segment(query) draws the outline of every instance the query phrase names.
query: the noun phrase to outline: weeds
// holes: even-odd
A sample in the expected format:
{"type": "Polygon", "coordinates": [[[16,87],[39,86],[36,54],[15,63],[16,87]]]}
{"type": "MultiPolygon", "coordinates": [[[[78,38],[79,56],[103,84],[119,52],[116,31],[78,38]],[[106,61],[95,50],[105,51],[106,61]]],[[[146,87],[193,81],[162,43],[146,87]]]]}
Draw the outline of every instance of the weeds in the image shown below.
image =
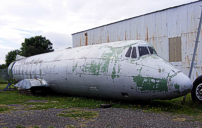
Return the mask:
{"type": "Polygon", "coordinates": [[[75,119],[82,118],[84,118],[86,120],[90,118],[96,118],[98,115],[98,113],[93,111],[89,111],[81,110],[74,109],[69,111],[64,111],[60,114],[58,114],[58,116],[71,117],[75,119]]]}
{"type": "MultiPolygon", "coordinates": [[[[7,107],[7,105],[15,104],[19,104],[22,105],[25,110],[36,110],[54,108],[62,109],[77,108],[99,108],[101,103],[102,104],[108,104],[113,103],[112,107],[115,108],[121,108],[137,110],[135,109],[142,109],[144,113],[145,112],[167,112],[175,114],[184,114],[196,117],[197,119],[202,120],[202,115],[201,117],[202,110],[202,106],[197,104],[194,104],[191,99],[191,94],[188,94],[186,98],[186,102],[182,102],[183,98],[184,97],[175,98],[177,99],[167,100],[156,100],[148,102],[136,102],[130,103],[124,102],[120,102],[105,100],[92,99],[88,98],[78,97],[72,97],[60,95],[49,95],[45,97],[27,96],[23,94],[19,94],[18,91],[6,91],[4,92],[0,92],[0,113],[3,112],[10,110],[16,110],[11,107],[7,107]],[[44,101],[42,102],[30,102],[35,100],[38,101],[44,101]]],[[[0,84],[0,89],[5,88],[5,83],[4,85],[0,84]]]]}

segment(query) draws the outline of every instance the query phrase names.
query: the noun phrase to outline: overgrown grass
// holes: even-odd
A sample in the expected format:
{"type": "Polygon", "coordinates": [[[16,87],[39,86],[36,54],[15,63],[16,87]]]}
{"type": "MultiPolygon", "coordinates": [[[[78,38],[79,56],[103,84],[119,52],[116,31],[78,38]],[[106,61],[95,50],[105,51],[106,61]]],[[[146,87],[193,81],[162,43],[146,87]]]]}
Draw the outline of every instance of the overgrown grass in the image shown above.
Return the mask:
{"type": "Polygon", "coordinates": [[[4,105],[0,105],[0,113],[5,111],[9,110],[9,107],[4,105]]]}
{"type": "Polygon", "coordinates": [[[4,83],[6,84],[1,84],[0,82],[0,90],[3,90],[6,86],[8,84],[4,83]]]}
{"type": "MultiPolygon", "coordinates": [[[[89,108],[95,108],[99,107],[100,104],[107,103],[107,101],[101,100],[91,99],[85,98],[71,97],[56,95],[50,95],[45,97],[41,96],[28,96],[23,94],[19,94],[17,90],[15,91],[8,91],[0,92],[0,105],[7,105],[16,104],[20,104],[25,107],[24,108],[24,109],[29,110],[50,109],[48,108],[62,108],[64,109],[76,107],[89,108]],[[34,100],[39,101],[46,100],[46,102],[26,102],[29,101],[36,101],[34,100]]],[[[0,89],[2,90],[2,88],[4,89],[6,85],[4,84],[5,85],[0,85],[0,89]]],[[[5,111],[7,110],[5,109],[1,110],[3,111],[0,110],[0,112],[5,111]]]]}
{"type": "Polygon", "coordinates": [[[143,102],[139,103],[137,102],[132,104],[130,103],[124,103],[114,104],[113,108],[114,107],[127,108],[138,109],[142,109],[144,113],[145,112],[166,112],[178,114],[184,114],[188,115],[197,116],[202,114],[202,105],[196,104],[193,103],[191,99],[191,94],[188,94],[184,103],[183,101],[183,97],[175,98],[177,99],[167,100],[154,100],[150,102],[143,102]]]}
{"type": "Polygon", "coordinates": [[[9,82],[5,81],[0,81],[0,84],[7,84],[9,82]]]}
{"type": "Polygon", "coordinates": [[[89,111],[76,109],[73,109],[69,111],[63,111],[62,113],[58,114],[58,116],[71,117],[75,119],[84,118],[86,120],[92,118],[96,118],[99,114],[97,112],[93,111],[89,111]]]}
{"type": "MultiPolygon", "coordinates": [[[[27,96],[23,94],[19,94],[18,91],[7,91],[3,92],[0,92],[0,108],[0,112],[4,112],[10,110],[15,110],[14,108],[6,107],[4,105],[19,104],[23,106],[25,110],[37,110],[41,109],[58,108],[66,109],[69,108],[99,108],[100,104],[104,104],[113,103],[112,107],[116,108],[137,109],[142,109],[144,113],[145,112],[167,112],[175,114],[184,114],[196,117],[196,119],[202,120],[202,106],[197,104],[194,104],[191,99],[191,95],[189,94],[187,95],[186,102],[182,102],[183,98],[183,97],[178,98],[171,100],[153,100],[155,101],[141,103],[137,102],[131,103],[127,103],[111,101],[94,99],[79,97],[72,97],[56,95],[50,95],[45,97],[27,96]],[[34,102],[35,100],[40,101],[46,100],[43,102],[34,102]],[[32,102],[26,102],[28,101],[34,101],[32,102]]],[[[4,89],[6,85],[1,84],[0,86],[0,90],[4,89]]]]}

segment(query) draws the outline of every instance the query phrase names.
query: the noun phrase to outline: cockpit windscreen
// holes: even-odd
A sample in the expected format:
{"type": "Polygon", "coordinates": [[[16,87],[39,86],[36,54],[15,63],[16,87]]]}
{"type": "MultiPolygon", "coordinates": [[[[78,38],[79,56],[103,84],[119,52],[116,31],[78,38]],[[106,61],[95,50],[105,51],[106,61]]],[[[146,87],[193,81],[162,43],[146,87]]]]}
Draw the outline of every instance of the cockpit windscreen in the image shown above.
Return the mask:
{"type": "Polygon", "coordinates": [[[157,54],[157,53],[153,47],[149,46],[139,46],[137,47],[129,47],[129,48],[126,54],[125,53],[125,57],[137,58],[138,56],[137,52],[138,53],[139,51],[139,57],[143,56],[144,55],[153,54],[157,54]]]}
{"type": "Polygon", "coordinates": [[[140,46],[138,47],[139,53],[140,58],[141,56],[149,54],[149,52],[146,46],[140,46]]]}
{"type": "Polygon", "coordinates": [[[127,52],[125,56],[126,57],[130,57],[132,47],[130,47],[127,52]]]}
{"type": "Polygon", "coordinates": [[[150,52],[150,54],[157,54],[157,52],[155,51],[156,50],[151,47],[148,47],[150,52]]]}
{"type": "Polygon", "coordinates": [[[137,58],[136,49],[136,47],[133,47],[133,49],[132,53],[131,58],[137,58]]]}

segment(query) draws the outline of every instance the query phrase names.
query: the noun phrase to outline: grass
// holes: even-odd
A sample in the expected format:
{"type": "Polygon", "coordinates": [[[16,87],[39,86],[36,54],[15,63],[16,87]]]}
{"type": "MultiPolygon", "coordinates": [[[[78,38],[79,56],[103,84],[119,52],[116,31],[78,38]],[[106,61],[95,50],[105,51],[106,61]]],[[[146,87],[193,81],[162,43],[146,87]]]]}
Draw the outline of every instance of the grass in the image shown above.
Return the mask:
{"type": "MultiPolygon", "coordinates": [[[[3,91],[5,92],[0,92],[0,106],[4,105],[19,104],[23,105],[25,108],[23,109],[30,110],[48,109],[51,108],[62,108],[64,109],[77,107],[86,108],[95,108],[99,107],[100,104],[106,103],[106,101],[101,100],[89,99],[85,98],[71,97],[55,95],[46,96],[46,97],[41,96],[35,97],[37,96],[27,96],[23,94],[19,94],[18,91],[3,91]],[[36,102],[38,103],[32,102],[26,102],[31,100],[37,100],[41,101],[42,100],[46,100],[46,102],[36,102]]],[[[2,90],[5,88],[6,84],[0,84],[0,90],[2,90]]],[[[1,112],[8,110],[9,109],[3,108],[1,108],[0,111],[1,112]]]]}
{"type": "Polygon", "coordinates": [[[0,105],[0,113],[5,111],[9,110],[9,107],[4,105],[0,105]]]}
{"type": "Polygon", "coordinates": [[[68,125],[64,128],[76,128],[76,127],[72,125],[68,125]]]}
{"type": "MultiPolygon", "coordinates": [[[[191,95],[189,93],[186,98],[186,102],[182,102],[183,98],[183,97],[178,98],[170,100],[155,100],[150,102],[140,103],[136,102],[132,103],[128,103],[111,101],[104,100],[92,99],[80,97],[73,97],[54,95],[50,95],[45,97],[27,96],[23,94],[19,94],[18,91],[6,91],[4,92],[0,92],[0,113],[2,112],[6,112],[10,110],[15,110],[15,108],[9,107],[7,105],[15,104],[19,104],[23,106],[25,110],[36,110],[54,108],[68,109],[71,108],[99,108],[101,103],[102,104],[107,104],[112,102],[113,104],[112,108],[119,108],[134,109],[132,110],[138,109],[142,109],[144,113],[153,112],[168,112],[172,114],[177,114],[181,115],[183,114],[195,117],[196,120],[201,120],[202,122],[202,106],[197,104],[194,104],[191,99],[191,95]],[[45,100],[45,102],[28,102],[26,101],[37,100],[41,101],[45,100]]],[[[5,88],[6,84],[0,84],[0,90],[2,90],[5,88]]],[[[62,113],[68,115],[69,117],[69,113],[62,113]]],[[[72,116],[76,116],[74,113],[72,116]]]]}
{"type": "MultiPolygon", "coordinates": [[[[20,124],[15,127],[16,128],[27,128],[25,127],[20,124]]],[[[31,126],[28,128],[39,128],[41,127],[35,126],[31,126]]],[[[48,127],[51,128],[55,128],[53,127],[48,127]]]]}
{"type": "Polygon", "coordinates": [[[94,111],[90,111],[75,109],[74,109],[70,111],[64,111],[60,114],[57,115],[59,116],[70,117],[75,118],[73,119],[84,118],[86,120],[92,118],[96,118],[98,115],[98,113],[94,111]]]}

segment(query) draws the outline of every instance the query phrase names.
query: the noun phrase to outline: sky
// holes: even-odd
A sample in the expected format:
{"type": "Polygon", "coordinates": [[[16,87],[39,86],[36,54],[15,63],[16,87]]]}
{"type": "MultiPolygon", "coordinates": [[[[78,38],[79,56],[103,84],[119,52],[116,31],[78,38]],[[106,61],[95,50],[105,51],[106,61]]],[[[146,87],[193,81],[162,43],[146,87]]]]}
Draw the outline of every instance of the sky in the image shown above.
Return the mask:
{"type": "Polygon", "coordinates": [[[41,35],[53,43],[53,49],[57,50],[64,49],[68,47],[72,47],[72,36],[71,34],[85,30],[117,21],[133,17],[163,9],[195,1],[197,0],[0,0],[0,64],[5,64],[5,57],[8,52],[16,49],[20,49],[21,45],[25,38],[35,37],[36,36],[41,35]]]}

